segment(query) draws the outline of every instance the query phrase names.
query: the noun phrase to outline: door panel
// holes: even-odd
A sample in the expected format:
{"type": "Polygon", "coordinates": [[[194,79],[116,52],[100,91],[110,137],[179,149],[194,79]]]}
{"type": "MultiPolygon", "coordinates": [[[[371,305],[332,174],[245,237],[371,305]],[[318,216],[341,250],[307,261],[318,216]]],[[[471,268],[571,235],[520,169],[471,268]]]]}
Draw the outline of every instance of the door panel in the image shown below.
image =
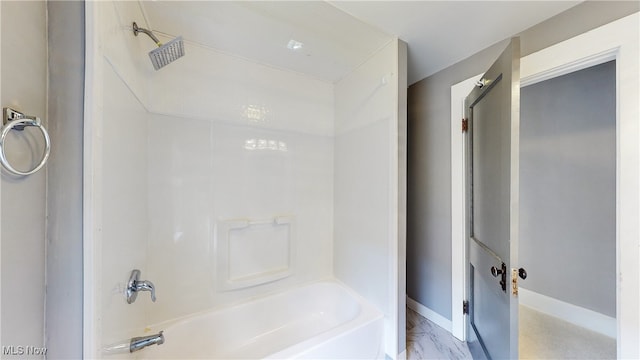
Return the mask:
{"type": "Polygon", "coordinates": [[[467,148],[467,193],[468,201],[467,218],[469,222],[467,238],[469,259],[469,304],[470,348],[474,357],[494,359],[518,358],[518,343],[517,294],[512,291],[512,268],[516,268],[517,260],[518,212],[518,147],[519,125],[519,39],[514,39],[486,73],[481,81],[465,100],[468,123],[467,148]]]}
{"type": "MultiPolygon", "coordinates": [[[[470,247],[471,253],[471,289],[469,293],[472,299],[470,305],[471,309],[470,316],[473,325],[472,332],[476,335],[476,339],[482,339],[480,349],[483,353],[482,347],[491,350],[490,357],[486,355],[479,358],[485,358],[502,359],[510,358],[510,350],[508,333],[510,319],[509,312],[504,310],[509,308],[509,299],[503,291],[496,278],[486,275],[490,270],[492,266],[501,267],[501,263],[494,256],[477,246],[470,247]]],[[[474,353],[474,358],[478,357],[474,353]]]]}
{"type": "Polygon", "coordinates": [[[480,241],[495,252],[502,259],[509,257],[503,244],[509,239],[509,191],[509,177],[508,168],[509,142],[508,132],[509,128],[508,120],[500,116],[500,96],[503,92],[503,83],[500,78],[495,80],[494,87],[488,91],[484,98],[473,106],[473,157],[472,162],[476,165],[473,170],[473,197],[471,237],[480,241]]]}

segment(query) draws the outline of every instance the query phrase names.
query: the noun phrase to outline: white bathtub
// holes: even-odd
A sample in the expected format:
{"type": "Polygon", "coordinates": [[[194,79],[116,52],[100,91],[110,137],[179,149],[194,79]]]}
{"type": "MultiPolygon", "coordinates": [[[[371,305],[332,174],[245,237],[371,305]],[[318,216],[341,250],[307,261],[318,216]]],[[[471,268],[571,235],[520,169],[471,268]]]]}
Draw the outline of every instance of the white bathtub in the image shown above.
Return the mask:
{"type": "Polygon", "coordinates": [[[138,353],[142,358],[155,359],[192,359],[197,358],[218,359],[384,359],[383,342],[383,315],[376,308],[364,301],[350,289],[335,281],[323,281],[295,288],[240,304],[186,318],[170,324],[151,327],[151,332],[164,331],[165,341],[163,345],[145,348],[138,353]]]}

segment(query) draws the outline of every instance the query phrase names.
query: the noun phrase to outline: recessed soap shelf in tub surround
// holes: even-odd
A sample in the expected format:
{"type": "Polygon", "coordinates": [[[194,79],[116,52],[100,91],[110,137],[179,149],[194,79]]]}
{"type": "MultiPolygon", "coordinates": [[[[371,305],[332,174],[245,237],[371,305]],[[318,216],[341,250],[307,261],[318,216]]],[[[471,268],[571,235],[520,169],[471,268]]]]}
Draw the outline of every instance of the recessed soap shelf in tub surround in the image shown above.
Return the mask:
{"type": "Polygon", "coordinates": [[[294,219],[293,215],[280,215],[266,218],[241,218],[221,220],[217,222],[216,251],[216,278],[217,288],[224,291],[244,288],[264,284],[291,276],[293,269],[293,259],[295,238],[294,219]]]}

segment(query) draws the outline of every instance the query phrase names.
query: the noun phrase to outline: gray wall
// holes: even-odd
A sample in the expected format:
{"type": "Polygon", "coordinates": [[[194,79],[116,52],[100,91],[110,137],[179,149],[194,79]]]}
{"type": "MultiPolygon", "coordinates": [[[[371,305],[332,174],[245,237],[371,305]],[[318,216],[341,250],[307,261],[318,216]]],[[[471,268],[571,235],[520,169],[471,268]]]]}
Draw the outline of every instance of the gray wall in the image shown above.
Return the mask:
{"type": "Polygon", "coordinates": [[[49,71],[48,108],[49,130],[53,144],[52,153],[48,167],[47,232],[47,286],[45,343],[48,348],[48,357],[52,359],[78,359],[82,357],[82,297],[83,293],[82,232],[82,194],[84,63],[84,1],[47,1],[49,71]]]}
{"type": "MultiPolygon", "coordinates": [[[[451,272],[450,141],[450,86],[485,71],[506,45],[505,40],[410,86],[408,93],[408,177],[407,262],[407,295],[445,317],[451,320],[451,272]]],[[[640,11],[640,2],[588,1],[568,10],[519,34],[521,38],[521,51],[524,56],[625,16],[640,11]]]]}
{"type": "Polygon", "coordinates": [[[616,317],[616,236],[615,196],[616,184],[616,90],[615,86],[616,70],[615,60],[596,66],[521,88],[520,165],[520,231],[519,264],[527,270],[530,276],[520,285],[529,290],[602,313],[612,317],[616,317]]]}
{"type": "MultiPolygon", "coordinates": [[[[43,347],[43,331],[45,284],[45,227],[46,167],[32,175],[21,177],[12,176],[3,169],[0,176],[1,202],[1,296],[1,346],[26,346],[43,347]]],[[[0,1],[2,17],[1,22],[1,107],[10,106],[29,114],[43,118],[46,127],[46,7],[45,1],[29,2],[0,1]]],[[[21,170],[27,170],[38,164],[44,147],[42,135],[32,126],[22,132],[14,131],[8,134],[5,151],[13,166],[21,170]]],[[[26,356],[7,356],[15,359],[35,357],[26,356]]]]}

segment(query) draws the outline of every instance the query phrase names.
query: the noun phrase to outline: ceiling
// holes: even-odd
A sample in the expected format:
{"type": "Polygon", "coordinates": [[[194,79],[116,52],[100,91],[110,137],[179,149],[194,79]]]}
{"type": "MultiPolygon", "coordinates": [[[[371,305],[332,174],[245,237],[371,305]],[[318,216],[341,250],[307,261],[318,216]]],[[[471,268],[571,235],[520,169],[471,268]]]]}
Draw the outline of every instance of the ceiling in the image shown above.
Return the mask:
{"type": "Polygon", "coordinates": [[[188,41],[253,60],[261,63],[302,73],[330,82],[337,81],[355,69],[396,36],[408,43],[409,48],[408,73],[410,85],[485,48],[522,31],[579,3],[579,1],[335,1],[328,2],[317,1],[139,1],[152,30],[172,36],[182,35],[188,41]],[[288,46],[291,40],[302,43],[302,47],[288,46]]]}
{"type": "Polygon", "coordinates": [[[336,1],[330,2],[335,6],[361,20],[374,25],[386,32],[394,35],[408,43],[409,53],[408,59],[409,85],[472,55],[496,43],[521,32],[580,3],[580,1],[511,1],[336,1]]]}

